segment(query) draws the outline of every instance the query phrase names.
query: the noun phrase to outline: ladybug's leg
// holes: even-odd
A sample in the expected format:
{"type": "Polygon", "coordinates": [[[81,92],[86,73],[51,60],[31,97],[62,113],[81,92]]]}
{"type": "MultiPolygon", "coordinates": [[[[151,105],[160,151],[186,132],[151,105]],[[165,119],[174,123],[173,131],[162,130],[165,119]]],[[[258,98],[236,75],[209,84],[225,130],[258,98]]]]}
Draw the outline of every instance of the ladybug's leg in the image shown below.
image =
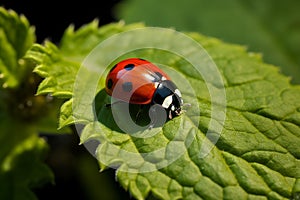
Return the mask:
{"type": "Polygon", "coordinates": [[[142,113],[144,106],[142,103],[139,107],[139,109],[135,117],[135,123],[137,123],[137,121],[142,113]]]}
{"type": "Polygon", "coordinates": [[[191,104],[189,103],[185,103],[181,106],[184,107],[191,107],[191,104]]]}
{"type": "Polygon", "coordinates": [[[151,121],[150,121],[148,129],[151,130],[155,125],[157,121],[156,119],[158,118],[153,118],[155,119],[151,119],[151,121]]]}
{"type": "Polygon", "coordinates": [[[122,101],[114,101],[116,102],[105,104],[106,109],[107,108],[111,108],[113,104],[114,105],[120,103],[122,103],[122,101]]]}
{"type": "Polygon", "coordinates": [[[151,129],[155,126],[163,126],[167,119],[167,113],[165,109],[159,104],[154,104],[149,110],[150,121],[149,125],[149,129],[151,129]]]}
{"type": "Polygon", "coordinates": [[[185,113],[187,108],[191,107],[191,104],[189,103],[184,103],[182,106],[183,109],[181,110],[179,114],[185,113]],[[185,110],[185,108],[186,108],[186,109],[185,110]]]}
{"type": "Polygon", "coordinates": [[[156,113],[156,109],[155,106],[152,106],[149,110],[150,121],[148,129],[151,130],[155,125],[157,121],[156,113]]]}

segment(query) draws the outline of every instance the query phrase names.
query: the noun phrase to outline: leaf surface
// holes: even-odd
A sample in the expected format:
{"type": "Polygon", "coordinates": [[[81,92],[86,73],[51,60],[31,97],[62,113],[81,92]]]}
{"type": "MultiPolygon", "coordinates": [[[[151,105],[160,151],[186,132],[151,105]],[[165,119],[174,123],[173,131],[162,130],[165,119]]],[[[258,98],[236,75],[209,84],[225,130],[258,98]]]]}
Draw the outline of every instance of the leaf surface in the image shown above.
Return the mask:
{"type": "MultiPolygon", "coordinates": [[[[300,101],[300,87],[290,84],[289,79],[278,72],[278,68],[263,62],[260,55],[247,52],[245,48],[238,45],[228,44],[214,38],[210,38],[196,33],[187,33],[189,37],[201,45],[213,59],[222,78],[226,95],[226,111],[222,99],[212,97],[221,92],[223,86],[213,83],[214,77],[202,77],[193,70],[193,66],[183,58],[163,51],[150,49],[128,52],[126,47],[135,44],[136,40],[143,40],[137,35],[128,33],[128,38],[115,45],[112,51],[106,51],[112,58],[115,51],[123,51],[128,53],[119,57],[108,66],[103,66],[104,55],[98,55],[93,63],[89,63],[85,60],[99,44],[115,34],[144,27],[140,24],[125,25],[118,23],[98,28],[94,22],[74,31],[68,28],[59,48],[48,42],[43,46],[36,44],[26,56],[39,64],[35,71],[45,78],[39,89],[39,94],[50,93],[58,97],[69,99],[61,108],[60,126],[65,126],[73,123],[86,125],[80,135],[82,144],[92,139],[101,142],[97,148],[96,155],[103,170],[108,166],[117,168],[117,178],[121,185],[137,199],[144,199],[150,195],[160,199],[232,199],[238,197],[242,199],[288,199],[296,196],[300,191],[300,150],[299,146],[300,138],[300,101]],[[126,134],[117,126],[124,118],[114,120],[113,111],[104,105],[111,99],[104,93],[104,79],[99,72],[105,72],[120,59],[132,56],[146,58],[152,61],[162,63],[181,91],[185,102],[191,103],[192,107],[187,109],[185,113],[165,123],[163,127],[157,127],[147,132],[149,137],[142,137],[138,134],[126,134]],[[94,86],[92,78],[99,76],[99,82],[94,86]],[[81,67],[88,63],[92,65],[92,69],[81,67]],[[202,156],[206,149],[210,150],[208,155],[202,156]],[[91,95],[90,90],[95,90],[95,95],[91,95]],[[221,120],[225,116],[224,126],[221,120]]],[[[176,45],[170,41],[179,35],[175,31],[166,33],[166,37],[157,39],[165,48],[176,45]]],[[[189,50],[189,46],[184,45],[184,41],[178,41],[183,45],[178,50],[189,50]]],[[[203,60],[204,64],[210,65],[209,60],[203,60]]],[[[186,55],[193,55],[193,51],[189,51],[186,55]]]]}

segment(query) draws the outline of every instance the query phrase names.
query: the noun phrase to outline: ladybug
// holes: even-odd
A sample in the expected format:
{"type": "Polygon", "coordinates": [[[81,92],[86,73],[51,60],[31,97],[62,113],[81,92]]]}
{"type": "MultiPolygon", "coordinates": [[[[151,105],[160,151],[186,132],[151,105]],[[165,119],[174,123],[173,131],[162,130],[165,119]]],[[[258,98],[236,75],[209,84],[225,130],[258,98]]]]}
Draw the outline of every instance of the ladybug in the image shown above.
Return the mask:
{"type": "Polygon", "coordinates": [[[128,58],[116,64],[109,72],[106,79],[106,85],[105,89],[106,93],[115,99],[132,104],[146,105],[147,104],[153,105],[157,105],[165,110],[167,115],[167,120],[176,117],[182,113],[182,108],[183,102],[181,93],[175,84],[173,83],[168,75],[158,67],[152,63],[146,60],[138,58],[128,58]]]}

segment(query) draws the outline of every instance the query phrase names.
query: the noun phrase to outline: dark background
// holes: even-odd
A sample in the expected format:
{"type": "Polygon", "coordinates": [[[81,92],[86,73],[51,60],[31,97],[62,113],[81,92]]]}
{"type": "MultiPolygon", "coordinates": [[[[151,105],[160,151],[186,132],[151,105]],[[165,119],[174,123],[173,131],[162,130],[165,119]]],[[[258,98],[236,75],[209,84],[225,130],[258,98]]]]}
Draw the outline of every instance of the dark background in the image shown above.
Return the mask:
{"type": "MultiPolygon", "coordinates": [[[[110,169],[100,173],[98,164],[96,159],[88,153],[84,146],[79,146],[79,136],[76,134],[68,134],[56,135],[47,134],[42,135],[48,143],[50,147],[49,153],[46,159],[46,163],[53,170],[55,177],[55,184],[47,184],[35,189],[33,189],[39,200],[58,199],[71,199],[75,200],[80,199],[92,200],[97,199],[131,199],[129,193],[125,191],[115,179],[115,170],[110,169]]],[[[35,27],[36,34],[38,43],[42,43],[46,38],[57,44],[58,44],[66,28],[71,24],[78,28],[83,25],[88,23],[95,19],[99,19],[99,25],[102,25],[117,21],[113,12],[114,6],[121,0],[93,1],[86,0],[84,1],[74,1],[70,3],[66,1],[40,1],[7,0],[0,1],[0,5],[7,9],[11,9],[20,14],[25,15],[31,25],[35,27]]]]}
{"type": "Polygon", "coordinates": [[[70,24],[74,24],[76,28],[77,28],[84,24],[88,23],[97,18],[99,19],[99,24],[101,25],[106,24],[110,22],[116,21],[113,12],[113,7],[122,0],[106,0],[94,1],[88,0],[67,2],[69,1],[41,1],[7,0],[0,0],[0,6],[3,6],[7,9],[12,9],[19,14],[24,14],[29,21],[31,25],[36,26],[37,42],[41,43],[45,38],[47,38],[54,42],[59,42],[62,35],[64,31],[70,24]]]}

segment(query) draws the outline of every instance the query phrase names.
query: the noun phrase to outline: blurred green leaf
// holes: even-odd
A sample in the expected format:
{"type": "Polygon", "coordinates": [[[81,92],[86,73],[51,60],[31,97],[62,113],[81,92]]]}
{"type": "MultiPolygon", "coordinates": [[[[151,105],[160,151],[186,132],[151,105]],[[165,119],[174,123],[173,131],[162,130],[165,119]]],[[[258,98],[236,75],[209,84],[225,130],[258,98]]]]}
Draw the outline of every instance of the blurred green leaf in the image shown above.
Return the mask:
{"type": "Polygon", "coordinates": [[[119,19],[124,19],[127,23],[138,22],[144,22],[149,26],[172,27],[182,31],[194,31],[219,38],[225,41],[245,45],[252,51],[262,53],[266,62],[274,64],[281,67],[282,72],[293,78],[293,82],[300,83],[300,58],[299,54],[300,50],[300,2],[296,0],[289,0],[285,1],[275,0],[267,0],[263,1],[255,0],[250,1],[236,0],[223,1],[217,0],[189,0],[191,1],[169,0],[162,1],[156,0],[150,1],[128,0],[124,0],[116,9],[115,13],[119,19]]]}
{"type": "Polygon", "coordinates": [[[6,10],[0,6],[0,110],[0,140],[1,144],[0,151],[0,199],[14,199],[12,200],[37,199],[31,189],[39,187],[46,182],[53,182],[54,178],[53,173],[43,161],[45,158],[48,146],[44,139],[38,136],[41,131],[57,130],[56,126],[57,122],[53,123],[53,119],[57,118],[56,114],[58,103],[45,96],[35,96],[36,88],[41,78],[32,73],[34,66],[30,61],[23,59],[24,54],[31,46],[35,40],[34,28],[30,26],[26,18],[18,15],[13,10],[6,10]]]}
{"type": "MultiPolygon", "coordinates": [[[[226,118],[224,128],[217,144],[206,157],[200,157],[201,147],[213,145],[207,140],[205,133],[210,132],[212,139],[217,136],[219,118],[212,118],[212,104],[217,103],[212,100],[205,81],[191,72],[192,67],[182,58],[162,52],[157,53],[151,49],[140,52],[131,52],[124,57],[145,57],[149,60],[164,64],[173,72],[174,80],[182,91],[184,100],[193,104],[193,109],[189,109],[186,113],[169,121],[162,127],[157,127],[150,131],[159,131],[151,137],[143,138],[124,133],[118,129],[111,112],[105,105],[109,98],[102,90],[105,84],[101,79],[97,88],[97,96],[86,96],[80,93],[75,100],[72,95],[76,92],[91,89],[89,73],[95,73],[84,69],[79,71],[79,67],[94,47],[105,39],[120,32],[143,27],[140,23],[126,26],[122,24],[112,24],[99,28],[93,22],[75,32],[71,29],[66,30],[60,48],[48,42],[44,46],[35,45],[26,56],[39,63],[35,71],[45,78],[39,89],[39,94],[50,93],[58,97],[69,99],[62,107],[61,126],[65,126],[73,123],[82,123],[86,125],[81,135],[81,143],[94,139],[99,140],[100,144],[97,149],[97,157],[103,170],[107,167],[117,167],[117,178],[121,185],[137,199],[144,199],[150,195],[161,199],[288,199],[300,192],[300,146],[300,116],[299,109],[300,87],[291,85],[288,78],[278,73],[278,68],[264,63],[258,54],[248,53],[245,48],[237,45],[228,44],[213,38],[209,38],[196,33],[187,34],[204,47],[216,64],[224,81],[227,100],[226,118]],[[180,81],[184,79],[190,83],[197,97],[195,103],[190,93],[180,81]],[[199,105],[202,118],[198,121],[195,105],[199,105]],[[80,75],[80,81],[85,84],[75,86],[76,75],[80,75]],[[173,155],[180,156],[173,162],[168,164],[168,158],[173,155]],[[166,147],[166,151],[144,156],[154,151],[166,147]],[[140,171],[148,167],[155,170],[147,172],[140,171]],[[98,119],[93,118],[96,111],[98,119]],[[167,166],[159,167],[166,162],[167,166]],[[209,126],[212,120],[214,126],[209,126]]],[[[132,44],[138,37],[133,34],[125,40],[115,45],[119,48],[132,44]]],[[[163,45],[170,46],[174,43],[167,43],[176,35],[175,31],[164,38],[157,38],[163,45]]],[[[101,55],[97,56],[99,64],[92,62],[94,68],[107,68],[100,64],[101,55]]],[[[210,85],[217,94],[220,90],[218,85],[210,85]]]]}
{"type": "Polygon", "coordinates": [[[45,183],[54,181],[54,177],[52,172],[48,166],[40,160],[44,159],[48,150],[48,146],[44,139],[38,137],[35,131],[23,124],[16,124],[12,127],[8,128],[13,122],[10,122],[6,119],[1,119],[0,128],[1,128],[0,141],[4,144],[0,149],[0,159],[1,163],[0,168],[0,199],[22,200],[26,199],[27,200],[36,199],[35,194],[29,189],[40,187],[45,183]]]}
{"type": "Polygon", "coordinates": [[[0,84],[4,87],[17,87],[22,79],[24,75],[27,71],[26,66],[24,66],[24,61],[21,59],[27,50],[33,43],[35,40],[34,28],[30,26],[28,20],[23,16],[19,16],[12,10],[7,11],[2,7],[0,7],[0,84]]]}

